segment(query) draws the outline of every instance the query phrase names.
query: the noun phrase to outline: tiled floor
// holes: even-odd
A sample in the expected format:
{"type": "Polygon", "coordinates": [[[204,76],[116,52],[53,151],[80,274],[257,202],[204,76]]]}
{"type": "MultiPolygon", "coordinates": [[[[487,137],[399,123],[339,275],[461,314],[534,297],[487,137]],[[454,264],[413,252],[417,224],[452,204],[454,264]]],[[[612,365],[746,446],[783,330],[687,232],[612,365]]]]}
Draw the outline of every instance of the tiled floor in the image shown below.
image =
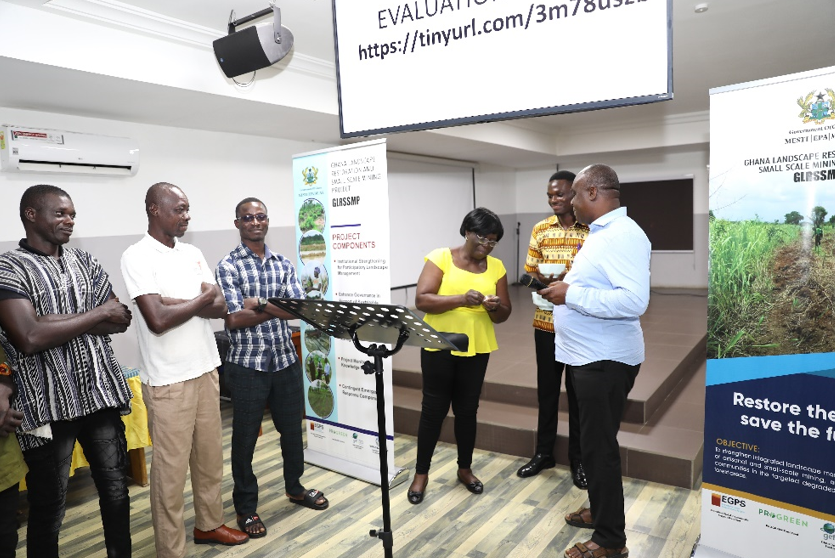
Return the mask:
{"type": "MultiPolygon", "coordinates": [[[[456,447],[441,442],[434,453],[425,501],[418,507],[407,502],[408,481],[393,487],[389,494],[394,556],[401,558],[561,558],[566,548],[589,537],[589,532],[566,525],[562,515],[585,504],[588,494],[572,486],[568,467],[558,466],[526,480],[514,475],[526,459],[480,450],[474,452],[473,468],[486,486],[483,495],[471,495],[457,480],[456,447]]],[[[369,530],[382,528],[381,492],[377,486],[308,464],[302,479],[306,487],[322,490],[330,500],[330,507],[322,513],[292,505],[285,499],[279,438],[268,415],[264,415],[263,431],[252,461],[259,483],[258,513],[268,528],[267,536],[233,548],[192,544],[190,535],[195,522],[191,482],[184,488],[187,555],[193,558],[235,557],[240,558],[378,558],[385,555],[380,541],[369,537],[369,530]]],[[[688,558],[700,529],[700,492],[628,478],[624,480],[627,543],[633,558],[688,558]]],[[[105,555],[97,493],[88,469],[80,469],[69,484],[67,513],[60,534],[61,557],[84,558],[105,555]]],[[[148,487],[130,487],[132,552],[135,558],[154,557],[155,553],[148,487]]],[[[222,490],[225,521],[231,526],[235,525],[232,497],[233,484],[230,469],[231,405],[222,402],[224,471],[222,490]]],[[[396,437],[394,462],[406,469],[405,478],[415,469],[416,439],[408,436],[396,437]]],[[[27,528],[21,528],[17,557],[25,556],[27,528]]]]}

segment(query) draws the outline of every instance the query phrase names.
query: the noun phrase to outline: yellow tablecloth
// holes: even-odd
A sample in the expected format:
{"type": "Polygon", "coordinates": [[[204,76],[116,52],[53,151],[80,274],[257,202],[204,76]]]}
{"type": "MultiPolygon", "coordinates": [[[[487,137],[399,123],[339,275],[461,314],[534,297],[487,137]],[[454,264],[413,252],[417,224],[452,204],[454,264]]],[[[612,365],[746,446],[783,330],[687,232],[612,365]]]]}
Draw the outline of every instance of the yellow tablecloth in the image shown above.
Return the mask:
{"type": "MultiPolygon", "coordinates": [[[[142,395],[141,383],[138,370],[124,367],[123,372],[133,393],[132,410],[130,414],[122,417],[126,431],[127,448],[130,450],[147,447],[152,445],[148,428],[147,410],[142,395]]],[[[73,454],[70,470],[71,477],[77,468],[89,466],[80,444],[76,443],[73,454]]],[[[25,480],[20,485],[21,491],[26,489],[25,480]]]]}

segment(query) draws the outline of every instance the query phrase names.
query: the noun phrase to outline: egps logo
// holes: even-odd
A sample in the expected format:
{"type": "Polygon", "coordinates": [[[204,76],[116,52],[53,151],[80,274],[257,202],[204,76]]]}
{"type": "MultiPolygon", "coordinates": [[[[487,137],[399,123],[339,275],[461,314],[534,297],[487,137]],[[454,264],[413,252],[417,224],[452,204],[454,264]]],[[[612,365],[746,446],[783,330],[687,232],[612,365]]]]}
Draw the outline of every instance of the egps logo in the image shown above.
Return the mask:
{"type": "Polygon", "coordinates": [[[731,509],[735,511],[742,512],[746,506],[746,500],[728,495],[722,495],[715,493],[711,493],[711,504],[717,507],[731,509]]]}

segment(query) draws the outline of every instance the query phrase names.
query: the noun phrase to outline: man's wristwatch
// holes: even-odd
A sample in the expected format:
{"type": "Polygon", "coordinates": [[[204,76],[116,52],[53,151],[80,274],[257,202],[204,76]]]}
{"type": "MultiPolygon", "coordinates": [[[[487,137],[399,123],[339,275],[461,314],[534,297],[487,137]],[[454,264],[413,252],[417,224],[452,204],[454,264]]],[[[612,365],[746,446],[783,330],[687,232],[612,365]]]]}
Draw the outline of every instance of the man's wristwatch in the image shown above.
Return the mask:
{"type": "Polygon", "coordinates": [[[265,308],[268,302],[268,300],[267,299],[263,297],[259,297],[258,300],[258,305],[256,309],[257,312],[262,312],[265,308]]]}

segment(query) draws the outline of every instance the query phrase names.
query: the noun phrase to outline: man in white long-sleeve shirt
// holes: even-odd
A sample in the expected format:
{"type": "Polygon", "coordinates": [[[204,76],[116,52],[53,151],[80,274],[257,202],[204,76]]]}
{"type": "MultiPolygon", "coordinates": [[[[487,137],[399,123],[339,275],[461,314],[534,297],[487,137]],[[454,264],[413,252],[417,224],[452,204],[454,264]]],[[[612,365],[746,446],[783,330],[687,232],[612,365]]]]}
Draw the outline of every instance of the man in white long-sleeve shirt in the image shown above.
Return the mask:
{"type": "Polygon", "coordinates": [[[617,435],[626,401],[644,358],[644,341],[639,319],[648,307],[651,245],[645,234],[620,205],[620,186],[616,171],[604,165],[591,165],[579,173],[572,187],[575,193],[572,203],[577,220],[590,226],[590,234],[563,281],[555,283],[538,293],[554,304],[555,340],[555,359],[567,363],[567,373],[572,376],[579,405],[582,457],[589,484],[589,507],[567,515],[566,522],[572,526],[594,529],[591,539],[565,550],[566,558],[590,557],[627,558],[621,462],[617,435]]]}

